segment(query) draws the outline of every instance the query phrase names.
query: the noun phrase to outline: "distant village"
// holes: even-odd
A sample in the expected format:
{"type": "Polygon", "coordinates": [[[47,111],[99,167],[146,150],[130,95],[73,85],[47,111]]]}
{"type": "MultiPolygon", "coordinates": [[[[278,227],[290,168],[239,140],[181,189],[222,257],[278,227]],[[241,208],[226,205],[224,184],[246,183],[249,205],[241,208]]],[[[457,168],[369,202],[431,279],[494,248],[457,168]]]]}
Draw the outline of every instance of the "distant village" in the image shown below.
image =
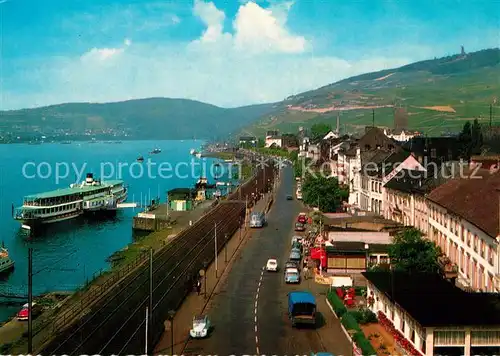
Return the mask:
{"type": "Polygon", "coordinates": [[[43,131],[40,130],[35,127],[20,127],[15,126],[9,129],[4,129],[0,128],[0,143],[30,143],[35,144],[66,141],[91,141],[92,139],[99,140],[122,140],[133,139],[134,135],[127,129],[103,129],[85,130],[81,132],[76,130],[66,129],[58,129],[43,131]]]}

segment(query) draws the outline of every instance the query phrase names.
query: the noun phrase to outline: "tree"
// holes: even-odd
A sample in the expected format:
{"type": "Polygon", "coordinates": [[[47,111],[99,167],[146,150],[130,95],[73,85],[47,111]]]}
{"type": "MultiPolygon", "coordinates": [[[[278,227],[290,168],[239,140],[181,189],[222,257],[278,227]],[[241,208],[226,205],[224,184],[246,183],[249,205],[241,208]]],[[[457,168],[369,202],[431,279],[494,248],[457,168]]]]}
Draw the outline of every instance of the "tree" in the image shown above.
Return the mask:
{"type": "Polygon", "coordinates": [[[472,155],[476,155],[480,154],[483,146],[483,136],[481,126],[476,118],[472,125],[468,120],[464,125],[462,131],[459,135],[460,148],[461,152],[461,157],[465,160],[469,160],[472,155]]]}
{"type": "Polygon", "coordinates": [[[337,178],[328,178],[321,175],[315,175],[307,174],[302,185],[302,194],[304,203],[309,205],[318,207],[321,211],[328,212],[335,212],[348,197],[348,191],[341,187],[338,182],[337,178]]]}
{"type": "Polygon", "coordinates": [[[389,247],[389,255],[391,263],[395,270],[407,272],[428,272],[437,273],[439,269],[438,262],[438,258],[441,253],[440,249],[432,241],[425,239],[420,231],[414,227],[400,232],[393,238],[393,242],[389,247]]]}
{"type": "Polygon", "coordinates": [[[311,137],[313,140],[324,137],[326,134],[332,130],[330,125],[323,123],[318,123],[311,126],[311,137]]]}

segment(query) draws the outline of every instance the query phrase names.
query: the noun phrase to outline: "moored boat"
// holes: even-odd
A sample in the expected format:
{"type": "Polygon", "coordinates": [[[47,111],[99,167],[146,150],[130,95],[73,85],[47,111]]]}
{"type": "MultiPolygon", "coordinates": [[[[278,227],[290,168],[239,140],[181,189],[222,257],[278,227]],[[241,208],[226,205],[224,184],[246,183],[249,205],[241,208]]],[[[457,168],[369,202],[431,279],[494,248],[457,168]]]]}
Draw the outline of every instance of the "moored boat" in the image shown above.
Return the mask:
{"type": "Polygon", "coordinates": [[[160,148],[156,148],[154,149],[149,153],[152,154],[156,154],[161,153],[161,149],[160,148]]]}
{"type": "Polygon", "coordinates": [[[24,197],[23,205],[15,211],[14,218],[21,222],[23,228],[29,230],[35,226],[59,222],[75,218],[87,212],[114,211],[117,209],[117,204],[124,202],[127,198],[127,189],[122,180],[111,180],[104,182],[94,179],[92,174],[87,174],[86,180],[80,184],[71,184],[69,188],[66,188],[24,197]]]}
{"type": "Polygon", "coordinates": [[[9,256],[8,250],[2,245],[2,247],[0,247],[0,274],[6,273],[14,268],[14,262],[9,256]]]}
{"type": "Polygon", "coordinates": [[[138,157],[137,160],[139,162],[143,162],[144,161],[144,157],[142,155],[138,157]]]}

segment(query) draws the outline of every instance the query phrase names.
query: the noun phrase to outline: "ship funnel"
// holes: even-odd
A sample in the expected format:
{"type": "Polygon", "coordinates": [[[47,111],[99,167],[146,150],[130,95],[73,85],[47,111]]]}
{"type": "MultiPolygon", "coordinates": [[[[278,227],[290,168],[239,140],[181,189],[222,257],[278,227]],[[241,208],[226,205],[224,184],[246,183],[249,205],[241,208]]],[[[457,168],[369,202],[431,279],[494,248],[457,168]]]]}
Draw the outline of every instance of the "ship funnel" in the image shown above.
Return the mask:
{"type": "Polygon", "coordinates": [[[88,184],[92,184],[94,182],[93,175],[92,173],[88,173],[86,176],[86,183],[88,184]]]}

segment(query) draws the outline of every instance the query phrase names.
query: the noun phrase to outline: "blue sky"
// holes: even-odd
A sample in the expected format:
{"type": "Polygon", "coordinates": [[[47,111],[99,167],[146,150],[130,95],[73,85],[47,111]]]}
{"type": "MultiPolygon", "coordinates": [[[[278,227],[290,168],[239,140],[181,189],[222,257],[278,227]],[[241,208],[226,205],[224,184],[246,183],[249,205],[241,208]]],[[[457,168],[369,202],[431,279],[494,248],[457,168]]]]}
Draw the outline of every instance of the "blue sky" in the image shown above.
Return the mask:
{"type": "Polygon", "coordinates": [[[463,44],[467,52],[499,46],[500,2],[495,0],[477,1],[420,0],[416,1],[310,0],[283,1],[193,0],[166,1],[138,0],[0,0],[1,41],[0,74],[0,110],[41,106],[66,102],[105,102],[155,96],[188,98],[228,107],[281,100],[289,95],[316,88],[352,75],[399,66],[419,60],[457,53],[463,44]]]}

